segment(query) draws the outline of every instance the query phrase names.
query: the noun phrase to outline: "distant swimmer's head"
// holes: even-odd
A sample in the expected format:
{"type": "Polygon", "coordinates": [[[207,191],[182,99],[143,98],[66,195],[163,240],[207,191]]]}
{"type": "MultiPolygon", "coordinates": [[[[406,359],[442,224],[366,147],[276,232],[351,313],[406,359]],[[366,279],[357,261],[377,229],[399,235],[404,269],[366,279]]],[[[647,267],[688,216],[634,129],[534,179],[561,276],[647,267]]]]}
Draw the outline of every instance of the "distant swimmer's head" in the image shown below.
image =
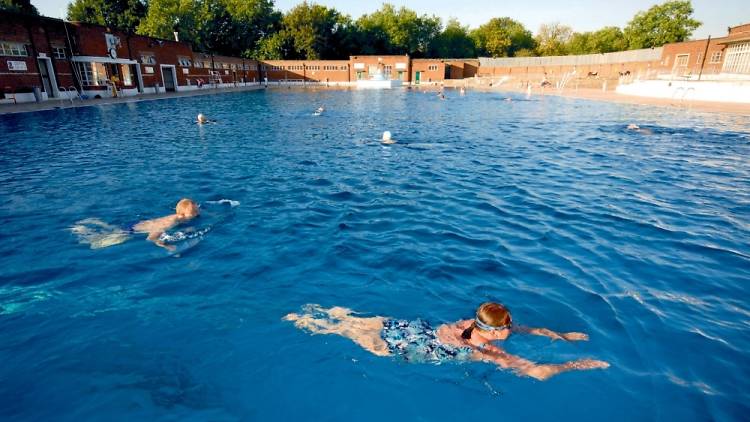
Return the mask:
{"type": "Polygon", "coordinates": [[[395,140],[392,139],[392,136],[390,131],[384,131],[382,136],[382,140],[381,142],[385,144],[391,144],[395,143],[395,140]]]}
{"type": "Polygon", "coordinates": [[[199,113],[197,117],[197,123],[202,124],[208,123],[208,120],[206,116],[201,113],[199,113]]]}
{"type": "Polygon", "coordinates": [[[640,127],[638,125],[630,123],[627,127],[628,130],[640,130],[640,127]]]}
{"type": "Polygon", "coordinates": [[[492,302],[486,302],[479,306],[476,312],[474,320],[470,326],[462,334],[463,339],[470,339],[475,329],[484,337],[491,339],[506,339],[510,333],[510,329],[512,326],[512,319],[509,311],[503,304],[492,302]]]}
{"type": "Polygon", "coordinates": [[[177,204],[175,209],[177,216],[181,219],[189,220],[194,218],[198,216],[200,212],[198,205],[192,200],[187,198],[182,198],[177,204]]]}

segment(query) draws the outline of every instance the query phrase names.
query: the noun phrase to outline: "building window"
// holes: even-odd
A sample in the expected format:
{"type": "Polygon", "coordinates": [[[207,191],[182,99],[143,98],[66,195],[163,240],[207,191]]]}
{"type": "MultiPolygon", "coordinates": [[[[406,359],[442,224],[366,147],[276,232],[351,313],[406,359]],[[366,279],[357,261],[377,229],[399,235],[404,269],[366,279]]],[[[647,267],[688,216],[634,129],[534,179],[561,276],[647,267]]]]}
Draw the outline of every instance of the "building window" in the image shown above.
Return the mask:
{"type": "Polygon", "coordinates": [[[339,70],[343,71],[347,71],[348,70],[348,66],[344,65],[342,66],[340,66],[339,70]]]}
{"type": "Polygon", "coordinates": [[[722,54],[724,53],[720,50],[718,51],[716,51],[711,54],[710,61],[709,63],[714,64],[720,63],[722,59],[722,54]]]}
{"type": "Polygon", "coordinates": [[[675,67],[684,67],[688,66],[689,54],[681,54],[676,56],[675,65],[675,67]]]}
{"type": "Polygon", "coordinates": [[[194,63],[194,67],[197,68],[201,68],[203,67],[203,63],[200,61],[195,61],[194,63]]]}
{"type": "Polygon", "coordinates": [[[428,67],[428,71],[437,71],[438,69],[438,65],[429,65],[428,67]]]}
{"type": "Polygon", "coordinates": [[[697,56],[696,64],[700,65],[702,62],[703,57],[703,53],[701,51],[697,56]]]}
{"type": "Polygon", "coordinates": [[[26,57],[28,56],[28,52],[25,44],[19,43],[0,41],[0,55],[7,56],[13,56],[26,57]]]}
{"type": "Polygon", "coordinates": [[[141,63],[146,64],[156,64],[155,56],[151,54],[141,54],[141,63]]]}
{"type": "Polygon", "coordinates": [[[130,86],[134,85],[131,70],[130,65],[124,64],[121,67],[122,80],[124,85],[130,86]]]}
{"type": "Polygon", "coordinates": [[[81,80],[82,85],[89,86],[97,86],[104,85],[107,78],[105,67],[103,63],[87,62],[76,62],[81,80]]]}
{"type": "Polygon", "coordinates": [[[65,59],[66,57],[65,47],[58,47],[54,46],[52,49],[52,54],[55,59],[65,59]]]}
{"type": "Polygon", "coordinates": [[[731,45],[727,48],[727,52],[722,70],[723,73],[744,74],[750,74],[750,42],[744,42],[731,45]]]}
{"type": "Polygon", "coordinates": [[[386,76],[390,76],[392,72],[392,65],[384,65],[384,73],[386,76]]]}
{"type": "Polygon", "coordinates": [[[191,65],[192,64],[190,59],[185,57],[178,57],[178,62],[181,67],[190,67],[191,65]]]}

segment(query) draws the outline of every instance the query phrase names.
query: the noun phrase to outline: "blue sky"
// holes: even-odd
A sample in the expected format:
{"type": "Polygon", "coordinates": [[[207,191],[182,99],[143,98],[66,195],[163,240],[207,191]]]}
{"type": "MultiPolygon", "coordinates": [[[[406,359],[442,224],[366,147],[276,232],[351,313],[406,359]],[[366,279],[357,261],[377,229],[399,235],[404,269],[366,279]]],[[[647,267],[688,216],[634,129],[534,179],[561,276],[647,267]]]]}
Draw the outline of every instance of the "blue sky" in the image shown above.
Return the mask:
{"type": "MultiPolygon", "coordinates": [[[[399,6],[404,5],[420,13],[435,14],[446,20],[450,17],[456,17],[465,25],[476,27],[493,17],[508,16],[520,21],[528,28],[535,32],[542,23],[557,21],[571,26],[577,31],[585,31],[598,29],[604,26],[624,26],[637,11],[646,9],[661,1],[647,0],[532,0],[527,2],[492,0],[411,0],[407,1],[391,0],[390,3],[399,6]]],[[[750,22],[750,0],[693,0],[696,18],[705,24],[694,33],[694,38],[704,38],[710,35],[715,37],[726,35],[726,27],[750,22]]],[[[379,8],[383,2],[375,0],[317,0],[316,3],[335,8],[356,18],[364,13],[369,13],[379,8]]],[[[68,0],[31,0],[43,15],[60,18],[67,6],[68,0]]],[[[302,0],[276,0],[276,6],[284,12],[302,0]]]]}

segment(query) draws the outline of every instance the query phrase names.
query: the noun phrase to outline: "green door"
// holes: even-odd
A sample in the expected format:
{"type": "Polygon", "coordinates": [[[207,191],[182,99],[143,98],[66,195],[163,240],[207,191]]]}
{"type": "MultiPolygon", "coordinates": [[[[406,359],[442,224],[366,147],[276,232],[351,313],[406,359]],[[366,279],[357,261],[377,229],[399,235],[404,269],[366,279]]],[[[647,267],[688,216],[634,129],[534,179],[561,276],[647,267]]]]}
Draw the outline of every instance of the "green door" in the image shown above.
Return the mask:
{"type": "Polygon", "coordinates": [[[421,74],[420,70],[419,72],[418,70],[415,75],[415,84],[420,84],[421,74]]]}

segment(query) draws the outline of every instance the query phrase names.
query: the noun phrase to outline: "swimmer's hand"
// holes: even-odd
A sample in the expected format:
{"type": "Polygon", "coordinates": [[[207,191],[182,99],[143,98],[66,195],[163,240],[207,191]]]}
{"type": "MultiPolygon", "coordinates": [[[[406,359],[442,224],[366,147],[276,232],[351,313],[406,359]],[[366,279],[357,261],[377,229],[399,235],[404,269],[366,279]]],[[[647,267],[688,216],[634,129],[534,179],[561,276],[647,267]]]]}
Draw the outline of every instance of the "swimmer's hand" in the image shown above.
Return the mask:
{"type": "Polygon", "coordinates": [[[543,381],[553,376],[563,372],[574,370],[604,369],[610,367],[609,363],[603,361],[591,359],[580,359],[582,360],[572,361],[562,364],[549,364],[535,365],[522,371],[523,374],[529,376],[538,380],[543,381]]]}
{"type": "Polygon", "coordinates": [[[150,232],[147,240],[152,242],[156,245],[165,249],[172,252],[176,250],[176,246],[167,244],[160,239],[160,236],[164,233],[159,231],[150,232]]]}
{"type": "Polygon", "coordinates": [[[588,335],[584,333],[574,332],[568,332],[570,333],[565,333],[561,334],[564,340],[571,341],[586,341],[590,340],[588,335]]]}
{"type": "Polygon", "coordinates": [[[578,332],[560,333],[544,328],[533,328],[518,326],[513,329],[514,332],[550,337],[553,340],[580,341],[586,341],[590,338],[587,334],[578,332]]]}

